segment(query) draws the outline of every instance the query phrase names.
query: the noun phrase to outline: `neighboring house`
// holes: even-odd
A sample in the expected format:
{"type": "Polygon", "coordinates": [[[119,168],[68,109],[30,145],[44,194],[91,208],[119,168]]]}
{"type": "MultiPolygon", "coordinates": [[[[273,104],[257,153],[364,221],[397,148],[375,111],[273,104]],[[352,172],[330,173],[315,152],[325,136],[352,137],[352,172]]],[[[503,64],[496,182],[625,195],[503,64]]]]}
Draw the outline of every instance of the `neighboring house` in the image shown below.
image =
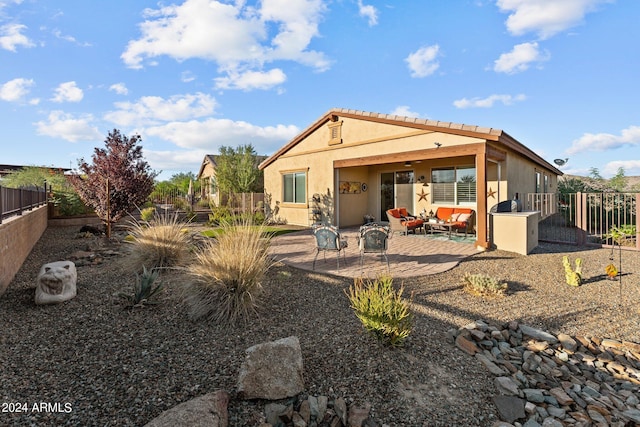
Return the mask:
{"type": "MultiPolygon", "coordinates": [[[[213,201],[218,206],[224,201],[218,189],[215,184],[215,173],[217,165],[217,162],[220,156],[218,155],[212,155],[210,154],[205,156],[201,165],[196,179],[201,183],[201,193],[200,195],[201,199],[205,199],[213,201]]],[[[268,157],[259,155],[256,158],[257,163],[263,162],[268,157]]],[[[263,182],[259,182],[259,187],[263,188],[263,182]]]]}
{"type": "Polygon", "coordinates": [[[375,221],[386,221],[386,210],[395,207],[405,207],[412,213],[436,211],[438,207],[471,207],[475,212],[476,245],[489,248],[488,229],[488,211],[499,202],[517,198],[519,194],[556,192],[558,176],[563,173],[511,136],[498,129],[344,109],[333,109],[321,117],[259,165],[264,170],[265,190],[279,206],[279,216],[296,225],[308,225],[317,219],[317,210],[322,211],[322,220],[344,227],[362,224],[364,215],[372,215],[375,221]]]}

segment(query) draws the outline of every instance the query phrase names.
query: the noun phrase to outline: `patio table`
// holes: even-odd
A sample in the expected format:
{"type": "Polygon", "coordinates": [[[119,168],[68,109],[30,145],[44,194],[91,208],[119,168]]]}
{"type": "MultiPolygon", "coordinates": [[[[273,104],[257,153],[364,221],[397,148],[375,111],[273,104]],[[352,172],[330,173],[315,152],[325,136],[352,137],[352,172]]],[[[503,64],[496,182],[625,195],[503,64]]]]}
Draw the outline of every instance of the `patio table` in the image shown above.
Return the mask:
{"type": "Polygon", "coordinates": [[[452,231],[455,224],[450,222],[442,222],[434,223],[430,222],[426,222],[423,224],[425,227],[425,235],[427,230],[428,230],[430,234],[437,233],[447,233],[450,240],[452,231]]]}

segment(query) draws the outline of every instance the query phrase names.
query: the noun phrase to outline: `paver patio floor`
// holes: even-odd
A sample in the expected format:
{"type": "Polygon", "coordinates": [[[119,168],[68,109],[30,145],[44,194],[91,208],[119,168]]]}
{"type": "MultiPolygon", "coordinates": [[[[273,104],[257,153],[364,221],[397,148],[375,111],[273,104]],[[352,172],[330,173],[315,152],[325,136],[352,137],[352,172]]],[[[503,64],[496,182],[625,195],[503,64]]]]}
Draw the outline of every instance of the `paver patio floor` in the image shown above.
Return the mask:
{"type": "MultiPolygon", "coordinates": [[[[444,272],[456,266],[461,260],[479,252],[473,243],[463,243],[450,240],[435,239],[427,235],[393,235],[388,243],[389,272],[386,263],[381,255],[368,253],[364,255],[363,266],[360,265],[360,254],[357,244],[358,228],[340,230],[342,235],[347,238],[348,246],[340,257],[339,268],[337,268],[336,252],[326,252],[326,261],[323,251],[318,255],[315,267],[315,272],[353,278],[362,276],[371,277],[390,272],[393,278],[422,276],[444,272]]],[[[293,267],[311,271],[316,251],[315,238],[309,229],[277,236],[272,241],[270,250],[275,259],[293,267]]]]}

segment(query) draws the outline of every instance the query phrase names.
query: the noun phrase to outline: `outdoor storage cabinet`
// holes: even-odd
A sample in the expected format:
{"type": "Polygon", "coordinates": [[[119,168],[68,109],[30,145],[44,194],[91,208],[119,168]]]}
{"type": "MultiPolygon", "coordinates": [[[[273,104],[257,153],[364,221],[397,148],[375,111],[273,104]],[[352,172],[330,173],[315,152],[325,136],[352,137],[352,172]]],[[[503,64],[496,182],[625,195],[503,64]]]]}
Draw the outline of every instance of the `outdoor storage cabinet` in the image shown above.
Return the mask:
{"type": "Polygon", "coordinates": [[[490,228],[492,245],[497,249],[513,252],[525,255],[530,253],[538,244],[538,225],[540,212],[536,211],[530,211],[526,212],[514,212],[494,213],[490,214],[490,228]]]}

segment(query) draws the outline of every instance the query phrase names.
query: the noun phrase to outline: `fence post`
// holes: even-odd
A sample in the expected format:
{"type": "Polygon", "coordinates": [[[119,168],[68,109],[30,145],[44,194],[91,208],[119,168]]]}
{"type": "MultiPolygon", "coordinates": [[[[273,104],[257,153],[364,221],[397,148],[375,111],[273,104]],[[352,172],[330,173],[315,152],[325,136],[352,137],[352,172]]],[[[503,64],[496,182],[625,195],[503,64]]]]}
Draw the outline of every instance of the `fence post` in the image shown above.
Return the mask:
{"type": "Polygon", "coordinates": [[[577,237],[577,244],[580,246],[584,246],[586,243],[586,234],[587,232],[586,225],[587,221],[586,216],[587,209],[586,204],[587,196],[579,191],[576,195],[576,226],[578,229],[576,239],[577,237]]]}
{"type": "Polygon", "coordinates": [[[636,250],[640,251],[640,217],[638,214],[638,202],[640,199],[640,193],[636,193],[635,196],[635,215],[636,237],[636,250]]]}

